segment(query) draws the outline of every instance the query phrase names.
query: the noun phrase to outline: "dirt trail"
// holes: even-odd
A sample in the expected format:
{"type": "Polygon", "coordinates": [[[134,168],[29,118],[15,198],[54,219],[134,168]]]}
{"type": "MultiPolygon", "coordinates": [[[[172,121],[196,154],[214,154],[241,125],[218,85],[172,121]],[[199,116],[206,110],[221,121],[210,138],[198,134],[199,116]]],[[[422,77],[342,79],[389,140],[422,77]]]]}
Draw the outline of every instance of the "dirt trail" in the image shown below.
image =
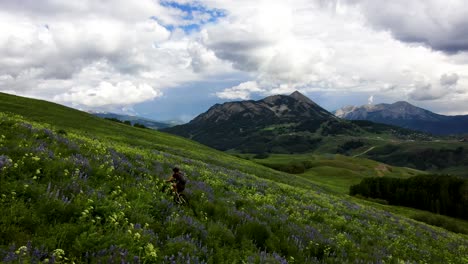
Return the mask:
{"type": "Polygon", "coordinates": [[[356,155],[352,156],[354,157],[357,157],[363,155],[372,150],[376,147],[374,146],[371,147],[365,151],[356,155]]]}

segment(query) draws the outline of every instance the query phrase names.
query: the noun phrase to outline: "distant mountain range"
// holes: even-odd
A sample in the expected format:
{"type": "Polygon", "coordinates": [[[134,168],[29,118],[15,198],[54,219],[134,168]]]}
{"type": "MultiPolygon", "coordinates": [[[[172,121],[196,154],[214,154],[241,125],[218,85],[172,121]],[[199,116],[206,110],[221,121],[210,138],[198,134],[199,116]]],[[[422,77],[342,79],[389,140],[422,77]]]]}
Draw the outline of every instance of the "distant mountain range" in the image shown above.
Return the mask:
{"type": "MultiPolygon", "coordinates": [[[[324,139],[329,140],[329,136],[336,135],[359,136],[367,132],[372,133],[385,131],[400,132],[400,128],[384,125],[379,125],[369,122],[351,122],[338,118],[302,94],[296,91],[290,95],[273,95],[257,101],[250,100],[246,101],[229,102],[212,106],[207,112],[201,114],[187,124],[167,128],[162,131],[171,133],[186,137],[220,150],[233,150],[250,153],[296,153],[312,151],[322,144],[324,139]]],[[[401,133],[409,134],[406,130],[401,133]]]]}
{"type": "Polygon", "coordinates": [[[337,123],[342,121],[300,93],[296,92],[290,95],[278,95],[270,96],[258,101],[249,100],[245,101],[229,102],[212,106],[207,112],[201,114],[187,124],[172,127],[162,130],[195,140],[203,144],[222,150],[234,149],[252,153],[267,152],[299,152],[309,150],[321,139],[315,136],[315,132],[325,123],[337,123]]]}
{"type": "Polygon", "coordinates": [[[410,129],[417,130],[438,135],[461,134],[468,133],[468,115],[450,116],[440,115],[413,105],[403,101],[401,101],[391,104],[364,105],[359,107],[355,106],[349,106],[335,111],[335,115],[338,117],[349,120],[366,120],[374,122],[388,124],[410,129]]]}
{"type": "Polygon", "coordinates": [[[181,124],[175,121],[170,121],[164,122],[156,121],[149,119],[141,117],[136,116],[124,115],[112,113],[100,113],[92,112],[91,114],[102,118],[115,119],[122,121],[130,121],[131,125],[137,124],[141,124],[145,126],[146,127],[157,130],[170,127],[179,124],[181,124]]]}

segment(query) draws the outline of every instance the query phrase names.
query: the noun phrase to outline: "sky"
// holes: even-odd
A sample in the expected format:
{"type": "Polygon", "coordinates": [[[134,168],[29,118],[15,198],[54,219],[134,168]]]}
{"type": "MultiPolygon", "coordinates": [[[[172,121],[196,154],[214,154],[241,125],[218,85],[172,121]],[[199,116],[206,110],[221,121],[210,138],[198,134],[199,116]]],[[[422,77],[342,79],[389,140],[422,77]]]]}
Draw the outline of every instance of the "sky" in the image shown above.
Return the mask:
{"type": "Polygon", "coordinates": [[[404,100],[437,113],[451,115],[468,113],[468,7],[463,0],[270,0],[266,1],[236,0],[167,1],[147,0],[130,1],[122,0],[86,0],[74,1],[52,0],[0,0],[0,91],[12,94],[51,101],[86,111],[102,111],[137,115],[158,120],[190,120],[216,103],[243,100],[257,100],[273,94],[288,94],[298,90],[329,111],[349,105],[388,103],[404,100]]]}

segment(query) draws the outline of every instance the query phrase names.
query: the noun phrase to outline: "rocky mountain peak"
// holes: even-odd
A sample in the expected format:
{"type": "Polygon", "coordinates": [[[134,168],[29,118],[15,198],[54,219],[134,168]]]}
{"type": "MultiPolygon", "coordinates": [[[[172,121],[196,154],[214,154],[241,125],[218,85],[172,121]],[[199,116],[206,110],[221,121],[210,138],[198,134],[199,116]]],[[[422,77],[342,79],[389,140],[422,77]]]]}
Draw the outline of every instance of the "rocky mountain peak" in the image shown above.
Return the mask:
{"type": "Polygon", "coordinates": [[[290,95],[273,95],[257,101],[253,100],[230,102],[215,105],[206,112],[201,114],[187,124],[173,127],[164,131],[187,137],[208,145],[222,150],[231,149],[247,149],[258,144],[262,144],[271,148],[275,146],[279,148],[290,148],[284,144],[284,138],[298,137],[302,140],[300,144],[312,144],[310,140],[320,129],[322,125],[332,129],[343,122],[299,92],[295,92],[290,95]]]}
{"type": "Polygon", "coordinates": [[[349,107],[345,107],[336,111],[335,115],[341,118],[351,120],[364,120],[398,126],[405,128],[417,130],[435,134],[452,134],[467,133],[468,129],[468,116],[448,116],[437,114],[425,109],[413,105],[404,101],[400,101],[390,104],[378,104],[371,107],[368,105],[358,107],[354,106],[349,107]]]}
{"type": "Polygon", "coordinates": [[[310,99],[298,91],[296,91],[289,95],[289,96],[301,102],[310,104],[315,105],[317,104],[310,99]]]}

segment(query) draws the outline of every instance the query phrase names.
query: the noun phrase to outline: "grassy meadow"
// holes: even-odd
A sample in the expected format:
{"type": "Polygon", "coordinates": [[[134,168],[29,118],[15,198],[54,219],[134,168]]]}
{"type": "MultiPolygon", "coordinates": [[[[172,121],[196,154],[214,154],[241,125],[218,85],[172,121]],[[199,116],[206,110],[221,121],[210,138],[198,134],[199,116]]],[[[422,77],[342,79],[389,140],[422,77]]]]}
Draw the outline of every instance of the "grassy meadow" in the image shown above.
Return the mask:
{"type": "MultiPolygon", "coordinates": [[[[314,183],[328,191],[343,195],[349,194],[350,186],[360,183],[362,179],[369,177],[389,177],[406,179],[417,175],[428,174],[426,172],[404,167],[400,167],[392,166],[363,158],[350,157],[337,154],[320,155],[316,154],[273,154],[265,158],[260,159],[251,154],[241,155],[240,156],[265,166],[278,169],[287,168],[292,164],[303,164],[304,172],[296,174],[314,183]]],[[[426,211],[400,206],[388,205],[386,201],[382,200],[360,197],[347,197],[347,199],[357,199],[358,202],[365,202],[378,208],[397,214],[433,225],[441,227],[459,233],[468,234],[468,221],[451,217],[436,214],[426,211]]]]}
{"type": "Polygon", "coordinates": [[[367,159],[351,157],[337,154],[271,154],[268,158],[262,159],[256,159],[251,155],[244,155],[253,161],[268,167],[279,168],[295,164],[304,166],[304,172],[296,174],[302,177],[310,180],[318,185],[338,193],[348,194],[350,186],[359,183],[363,178],[367,177],[384,176],[400,178],[408,178],[419,174],[423,174],[424,172],[409,168],[391,166],[386,164],[367,159]]]}
{"type": "MultiPolygon", "coordinates": [[[[323,187],[312,177],[282,173],[247,160],[228,155],[185,139],[151,130],[131,127],[97,118],[82,112],[45,102],[0,94],[0,262],[5,263],[468,263],[468,236],[428,225],[388,211],[385,206],[354,198],[323,187]],[[170,196],[161,191],[173,166],[179,166],[189,179],[185,192],[190,203],[185,206],[176,205],[170,196]]],[[[317,168],[343,164],[335,170],[360,170],[353,167],[346,167],[346,158],[337,156],[338,161],[317,158],[317,168]]],[[[392,173],[405,177],[411,170],[393,168],[392,173]]],[[[361,170],[372,170],[375,164],[369,161],[361,170]]],[[[317,176],[327,170],[316,170],[317,176]]]]}

